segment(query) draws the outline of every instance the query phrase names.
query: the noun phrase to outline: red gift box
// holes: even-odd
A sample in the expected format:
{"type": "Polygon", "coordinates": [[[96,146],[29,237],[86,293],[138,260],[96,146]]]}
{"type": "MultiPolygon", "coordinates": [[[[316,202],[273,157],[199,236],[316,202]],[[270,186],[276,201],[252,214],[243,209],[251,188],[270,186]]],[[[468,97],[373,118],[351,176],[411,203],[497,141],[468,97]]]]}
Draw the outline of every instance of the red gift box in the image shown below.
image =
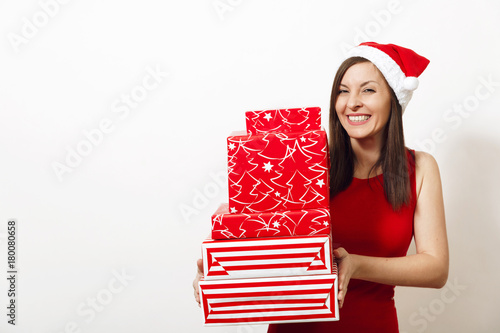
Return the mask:
{"type": "Polygon", "coordinates": [[[246,117],[246,126],[248,134],[255,134],[267,132],[289,132],[300,131],[321,130],[321,109],[318,107],[308,107],[306,108],[296,108],[253,111],[249,111],[245,113],[246,117]]]}
{"type": "Polygon", "coordinates": [[[205,325],[207,326],[239,324],[259,324],[284,323],[339,320],[337,297],[337,273],[335,265],[334,273],[325,275],[262,278],[212,281],[201,280],[199,284],[200,296],[205,325]]]}
{"type": "Polygon", "coordinates": [[[328,208],[329,200],[328,158],[327,137],[325,131],[321,130],[316,131],[281,133],[269,133],[253,135],[237,132],[228,137],[228,165],[229,199],[230,213],[249,213],[280,210],[293,210],[313,208],[328,208]]]}
{"type": "Polygon", "coordinates": [[[218,239],[244,238],[259,237],[296,236],[319,235],[330,235],[330,214],[329,210],[324,208],[286,211],[279,211],[255,213],[248,214],[244,213],[239,213],[229,214],[229,204],[222,204],[212,217],[212,224],[211,239],[218,239]]]}
{"type": "Polygon", "coordinates": [[[205,240],[202,244],[203,267],[205,280],[247,278],[256,277],[288,276],[322,274],[328,274],[332,272],[331,240],[329,236],[319,235],[315,236],[275,237],[271,238],[251,238],[224,240],[205,240]]]}

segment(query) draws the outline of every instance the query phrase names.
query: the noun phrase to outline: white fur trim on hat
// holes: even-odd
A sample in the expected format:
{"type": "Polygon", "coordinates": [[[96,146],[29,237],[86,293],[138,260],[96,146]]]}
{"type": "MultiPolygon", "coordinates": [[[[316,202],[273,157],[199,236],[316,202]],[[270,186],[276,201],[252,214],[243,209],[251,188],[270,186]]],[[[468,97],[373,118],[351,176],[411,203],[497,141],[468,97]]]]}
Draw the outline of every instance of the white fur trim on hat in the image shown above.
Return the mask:
{"type": "Polygon", "coordinates": [[[414,90],[418,87],[418,78],[414,77],[406,77],[405,75],[397,63],[388,55],[384,52],[376,48],[364,45],[360,45],[348,51],[346,59],[353,57],[361,57],[366,59],[373,63],[380,71],[385,78],[391,88],[393,89],[400,104],[403,112],[411,98],[414,90]]]}

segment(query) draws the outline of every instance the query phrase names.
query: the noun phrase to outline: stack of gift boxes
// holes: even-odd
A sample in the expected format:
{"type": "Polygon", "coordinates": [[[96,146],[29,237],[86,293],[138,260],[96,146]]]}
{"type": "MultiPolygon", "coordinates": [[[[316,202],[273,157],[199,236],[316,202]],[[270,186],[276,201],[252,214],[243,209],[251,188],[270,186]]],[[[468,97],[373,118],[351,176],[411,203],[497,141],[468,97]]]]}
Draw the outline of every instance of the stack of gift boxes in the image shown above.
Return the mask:
{"type": "Polygon", "coordinates": [[[246,112],[247,132],[233,132],[228,138],[228,175],[229,203],[221,205],[212,218],[211,237],[202,243],[204,277],[199,284],[205,325],[257,324],[338,320],[337,289],[337,267],[332,259],[331,248],[329,202],[328,152],[326,132],[321,128],[321,112],[319,107],[256,111],[246,112]]]}

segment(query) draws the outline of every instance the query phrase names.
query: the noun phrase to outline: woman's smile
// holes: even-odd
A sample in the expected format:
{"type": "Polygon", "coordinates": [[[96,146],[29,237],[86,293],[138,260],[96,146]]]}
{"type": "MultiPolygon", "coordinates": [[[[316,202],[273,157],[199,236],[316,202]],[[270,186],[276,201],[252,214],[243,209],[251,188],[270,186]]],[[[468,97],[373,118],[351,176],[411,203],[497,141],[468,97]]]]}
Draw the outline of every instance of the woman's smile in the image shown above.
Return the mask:
{"type": "Polygon", "coordinates": [[[353,114],[351,115],[347,115],[348,122],[352,125],[361,125],[366,123],[371,117],[370,115],[365,115],[353,114]]]}

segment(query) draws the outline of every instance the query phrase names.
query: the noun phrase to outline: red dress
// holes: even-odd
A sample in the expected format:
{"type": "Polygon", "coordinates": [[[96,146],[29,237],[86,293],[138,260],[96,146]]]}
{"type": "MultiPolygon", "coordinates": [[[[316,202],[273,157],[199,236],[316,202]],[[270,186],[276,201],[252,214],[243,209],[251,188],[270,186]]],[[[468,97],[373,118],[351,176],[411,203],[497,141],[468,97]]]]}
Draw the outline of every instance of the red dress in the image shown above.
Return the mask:
{"type": "MultiPolygon", "coordinates": [[[[413,236],[413,221],[416,202],[416,192],[414,163],[409,163],[409,171],[412,197],[410,204],[402,207],[400,211],[395,212],[385,198],[383,187],[383,175],[367,179],[353,178],[352,182],[348,188],[331,199],[332,232],[334,248],[343,247],[351,254],[384,257],[398,257],[405,256],[413,236]]],[[[398,322],[394,299],[394,286],[364,281],[351,278],[343,307],[339,314],[340,320],[336,322],[321,322],[290,324],[279,324],[269,325],[268,333],[291,332],[305,332],[309,333],[320,332],[347,332],[351,333],[360,332],[398,332],[398,322]]],[[[408,153],[409,161],[414,161],[413,157],[408,153]]]]}

